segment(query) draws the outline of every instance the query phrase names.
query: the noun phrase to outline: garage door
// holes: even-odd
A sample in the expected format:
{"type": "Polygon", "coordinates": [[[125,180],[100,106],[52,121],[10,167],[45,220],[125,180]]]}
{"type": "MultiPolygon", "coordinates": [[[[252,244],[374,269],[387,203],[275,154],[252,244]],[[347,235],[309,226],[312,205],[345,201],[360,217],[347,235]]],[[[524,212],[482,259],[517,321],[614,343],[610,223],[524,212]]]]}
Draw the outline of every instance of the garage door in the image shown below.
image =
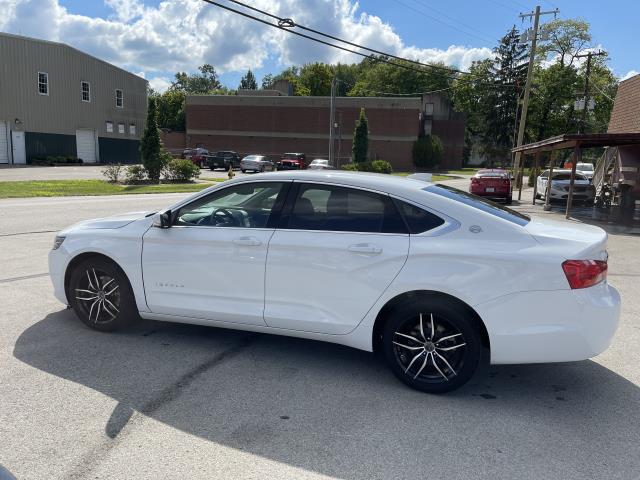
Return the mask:
{"type": "Polygon", "coordinates": [[[76,131],[77,153],[77,157],[83,160],[84,163],[95,163],[97,159],[96,156],[96,147],[95,134],[94,130],[87,130],[84,129],[76,131]]]}
{"type": "Polygon", "coordinates": [[[8,134],[7,122],[0,121],[0,164],[7,164],[9,161],[8,147],[9,145],[7,132],[8,134]]]}

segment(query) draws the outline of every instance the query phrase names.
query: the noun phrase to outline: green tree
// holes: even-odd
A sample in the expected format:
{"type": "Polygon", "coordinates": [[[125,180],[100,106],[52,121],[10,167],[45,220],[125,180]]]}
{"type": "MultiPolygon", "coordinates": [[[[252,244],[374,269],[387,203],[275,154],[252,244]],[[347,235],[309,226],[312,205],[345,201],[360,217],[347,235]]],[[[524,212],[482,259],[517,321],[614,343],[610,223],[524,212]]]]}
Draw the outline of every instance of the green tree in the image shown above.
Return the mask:
{"type": "Polygon", "coordinates": [[[205,64],[198,67],[199,73],[195,74],[188,74],[184,72],[179,72],[175,74],[175,79],[170,88],[172,90],[182,91],[187,94],[209,94],[222,88],[214,67],[209,64],[205,64]]]}
{"type": "Polygon", "coordinates": [[[412,150],[412,157],[414,165],[419,169],[433,168],[438,166],[441,162],[444,150],[441,140],[436,135],[427,135],[416,140],[413,145],[412,150]]]}
{"type": "Polygon", "coordinates": [[[140,146],[143,164],[149,178],[153,182],[158,183],[162,171],[164,166],[164,160],[161,154],[160,132],[157,123],[157,115],[156,98],[152,97],[148,99],[148,107],[146,124],[141,141],[140,146]]]}
{"type": "Polygon", "coordinates": [[[365,113],[365,109],[361,108],[359,117],[356,123],[353,137],[352,154],[352,160],[357,163],[366,162],[368,157],[368,134],[369,136],[368,121],[365,113]]]}
{"type": "Polygon", "coordinates": [[[564,20],[556,19],[546,24],[544,27],[549,36],[549,41],[543,42],[537,50],[537,55],[540,60],[549,60],[550,56],[557,57],[557,60],[561,67],[572,66],[575,60],[576,56],[588,47],[592,39],[590,32],[589,33],[590,25],[586,22],[579,19],[572,19],[564,20]]]}
{"type": "Polygon", "coordinates": [[[297,66],[293,66],[284,70],[279,74],[272,77],[272,84],[280,80],[286,80],[292,85],[293,89],[293,94],[296,96],[309,96],[310,92],[309,88],[301,82],[300,77],[300,70],[297,66]]]}
{"type": "Polygon", "coordinates": [[[255,90],[258,88],[257,82],[253,72],[249,69],[245,75],[241,79],[239,87],[240,89],[255,90]]]}
{"type": "Polygon", "coordinates": [[[161,94],[156,94],[155,97],[157,104],[157,120],[159,128],[167,128],[176,131],[185,131],[185,100],[186,96],[185,92],[177,90],[168,90],[161,94]]]}
{"type": "Polygon", "coordinates": [[[333,68],[326,64],[317,62],[304,65],[300,70],[299,75],[299,82],[309,91],[309,95],[314,96],[329,96],[331,93],[331,85],[334,75],[333,68]]]}
{"type": "Polygon", "coordinates": [[[263,77],[261,81],[261,88],[264,89],[271,89],[273,85],[274,81],[273,76],[270,72],[264,76],[263,77]]]}

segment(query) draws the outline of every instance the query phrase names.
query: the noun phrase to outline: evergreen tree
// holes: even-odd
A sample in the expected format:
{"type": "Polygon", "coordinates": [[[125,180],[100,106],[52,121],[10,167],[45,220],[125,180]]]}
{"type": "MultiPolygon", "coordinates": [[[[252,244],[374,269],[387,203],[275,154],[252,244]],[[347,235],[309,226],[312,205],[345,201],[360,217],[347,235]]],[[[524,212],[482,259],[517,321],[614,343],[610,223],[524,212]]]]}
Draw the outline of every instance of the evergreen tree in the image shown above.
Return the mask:
{"type": "Polygon", "coordinates": [[[149,179],[157,183],[160,177],[162,169],[164,166],[164,160],[160,153],[161,151],[160,132],[157,125],[157,118],[156,97],[150,97],[148,101],[148,106],[146,126],[142,137],[140,147],[143,164],[147,172],[149,179]]]}
{"type": "Polygon", "coordinates": [[[365,109],[361,107],[359,118],[356,123],[353,139],[352,154],[352,160],[357,163],[366,162],[368,155],[368,136],[369,132],[368,127],[368,121],[365,113],[365,109]]]}
{"type": "Polygon", "coordinates": [[[249,69],[245,75],[242,78],[240,82],[239,89],[256,90],[258,87],[256,79],[252,71],[249,69]]]}

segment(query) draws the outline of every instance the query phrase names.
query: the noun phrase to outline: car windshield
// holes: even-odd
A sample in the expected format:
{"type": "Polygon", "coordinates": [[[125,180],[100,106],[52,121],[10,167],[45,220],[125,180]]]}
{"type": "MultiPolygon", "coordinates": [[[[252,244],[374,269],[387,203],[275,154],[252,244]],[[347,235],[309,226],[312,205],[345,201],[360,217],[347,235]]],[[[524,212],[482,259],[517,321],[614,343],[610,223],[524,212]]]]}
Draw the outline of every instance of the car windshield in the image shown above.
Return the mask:
{"type": "Polygon", "coordinates": [[[261,157],[257,155],[251,155],[244,157],[244,160],[253,161],[257,161],[261,159],[261,157]]]}
{"type": "Polygon", "coordinates": [[[594,167],[593,164],[587,163],[578,163],[577,166],[577,170],[588,172],[592,172],[594,171],[594,167]]]}
{"type": "Polygon", "coordinates": [[[530,217],[521,213],[481,197],[441,184],[431,185],[422,190],[439,195],[464,204],[503,219],[509,221],[518,225],[523,226],[529,223],[530,217]]]}
{"type": "MultiPolygon", "coordinates": [[[[553,177],[553,181],[569,181],[571,178],[571,173],[560,173],[558,174],[554,174],[553,177]]],[[[575,180],[586,180],[584,176],[578,173],[576,173],[575,178],[575,180]]]]}
{"type": "Polygon", "coordinates": [[[312,161],[312,164],[317,165],[319,165],[328,164],[328,160],[323,160],[317,159],[312,161]]]}

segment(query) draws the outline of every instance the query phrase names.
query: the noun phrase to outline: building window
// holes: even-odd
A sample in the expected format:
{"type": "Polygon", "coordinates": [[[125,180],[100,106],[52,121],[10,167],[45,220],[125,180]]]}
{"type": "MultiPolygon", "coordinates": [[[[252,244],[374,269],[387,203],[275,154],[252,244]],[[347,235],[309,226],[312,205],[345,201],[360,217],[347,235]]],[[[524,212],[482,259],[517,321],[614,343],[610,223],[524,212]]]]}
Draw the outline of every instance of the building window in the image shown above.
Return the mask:
{"type": "Polygon", "coordinates": [[[89,82],[83,81],[81,83],[81,91],[82,101],[85,102],[90,102],[90,86],[89,82]]]}
{"type": "Polygon", "coordinates": [[[123,92],[121,89],[117,89],[115,90],[116,102],[116,107],[119,108],[123,108],[123,92]]]}
{"type": "Polygon", "coordinates": [[[134,124],[130,124],[129,127],[129,134],[132,135],[136,135],[136,125],[134,124]]]}
{"type": "Polygon", "coordinates": [[[109,133],[113,133],[113,122],[111,121],[106,121],[106,132],[109,133]]]}
{"type": "Polygon", "coordinates": [[[123,123],[119,123],[118,126],[118,133],[120,134],[124,134],[125,132],[125,124],[123,123]]]}
{"type": "Polygon", "coordinates": [[[38,72],[38,93],[42,95],[49,95],[48,80],[48,73],[42,72],[38,72]]]}

